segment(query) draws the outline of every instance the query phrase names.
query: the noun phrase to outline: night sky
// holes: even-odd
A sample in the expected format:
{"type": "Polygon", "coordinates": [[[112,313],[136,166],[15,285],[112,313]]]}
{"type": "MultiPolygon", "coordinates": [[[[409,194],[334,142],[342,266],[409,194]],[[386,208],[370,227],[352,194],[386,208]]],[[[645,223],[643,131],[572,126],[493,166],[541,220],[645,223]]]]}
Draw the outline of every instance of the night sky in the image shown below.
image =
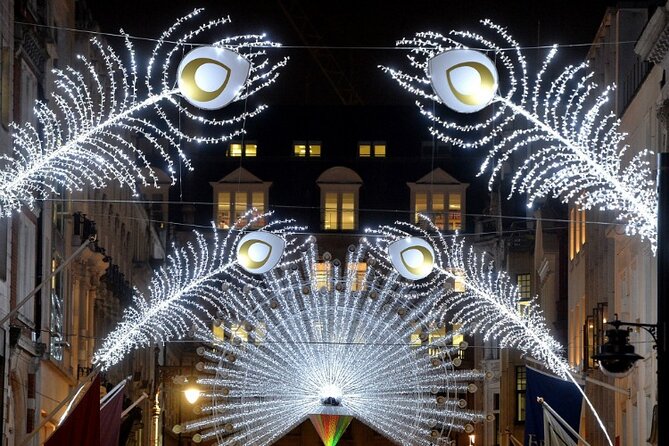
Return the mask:
{"type": "MultiPolygon", "coordinates": [[[[376,67],[380,64],[391,64],[404,56],[403,51],[374,49],[369,47],[392,47],[397,39],[425,30],[433,30],[445,33],[452,28],[476,28],[478,19],[490,18],[507,27],[522,45],[569,44],[586,44],[592,41],[607,7],[617,2],[609,0],[558,1],[483,1],[421,0],[409,2],[391,1],[347,1],[282,0],[285,5],[299,5],[317,31],[320,45],[344,47],[330,50],[366,105],[409,105],[413,100],[409,95],[401,93],[376,67]]],[[[154,37],[172,24],[175,18],[197,7],[204,7],[209,18],[229,14],[234,22],[227,28],[230,34],[263,31],[272,39],[290,45],[305,45],[276,0],[182,0],[176,1],[154,0],[89,1],[90,8],[103,31],[116,32],[121,26],[132,35],[154,37]]],[[[282,89],[272,89],[265,99],[270,105],[337,104],[339,100],[308,51],[303,48],[282,50],[291,56],[291,62],[281,77],[282,89]]],[[[582,60],[588,47],[562,49],[560,55],[570,62],[582,60]]],[[[530,57],[538,50],[531,50],[526,54],[530,57]]]]}

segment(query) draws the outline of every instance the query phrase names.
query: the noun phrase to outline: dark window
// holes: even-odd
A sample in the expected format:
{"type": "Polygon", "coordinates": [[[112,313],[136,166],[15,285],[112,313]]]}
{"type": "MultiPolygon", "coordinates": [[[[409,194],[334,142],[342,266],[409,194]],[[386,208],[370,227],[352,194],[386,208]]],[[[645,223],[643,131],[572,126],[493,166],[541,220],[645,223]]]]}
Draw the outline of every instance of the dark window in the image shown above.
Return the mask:
{"type": "Polygon", "coordinates": [[[525,366],[515,366],[516,374],[516,412],[515,421],[521,423],[525,421],[526,395],[526,370],[525,366]]]}

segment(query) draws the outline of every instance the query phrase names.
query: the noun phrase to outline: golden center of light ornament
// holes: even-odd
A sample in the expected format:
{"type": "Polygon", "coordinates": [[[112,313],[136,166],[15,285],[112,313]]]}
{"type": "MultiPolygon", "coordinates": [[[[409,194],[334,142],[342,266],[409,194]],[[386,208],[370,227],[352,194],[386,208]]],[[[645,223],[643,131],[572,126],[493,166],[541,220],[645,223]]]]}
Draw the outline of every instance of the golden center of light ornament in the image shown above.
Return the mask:
{"type": "Polygon", "coordinates": [[[267,272],[276,267],[283,254],[285,246],[285,241],[280,237],[274,234],[267,232],[257,231],[245,235],[239,242],[237,248],[237,258],[239,265],[251,274],[262,274],[267,272]]]}
{"type": "Polygon", "coordinates": [[[432,246],[423,239],[416,237],[410,237],[396,241],[388,246],[388,252],[392,265],[402,277],[411,280],[418,280],[426,277],[433,271],[435,255],[432,246]]]}
{"type": "Polygon", "coordinates": [[[213,110],[222,108],[234,100],[241,92],[248,79],[251,65],[243,56],[226,48],[204,46],[193,50],[186,54],[178,68],[178,87],[183,97],[191,104],[202,109],[213,110]]]}
{"type": "Polygon", "coordinates": [[[439,54],[428,61],[428,67],[431,84],[433,89],[436,94],[446,106],[460,113],[474,113],[481,110],[492,102],[498,87],[498,75],[497,70],[493,62],[481,52],[467,49],[452,49],[439,54]]]}

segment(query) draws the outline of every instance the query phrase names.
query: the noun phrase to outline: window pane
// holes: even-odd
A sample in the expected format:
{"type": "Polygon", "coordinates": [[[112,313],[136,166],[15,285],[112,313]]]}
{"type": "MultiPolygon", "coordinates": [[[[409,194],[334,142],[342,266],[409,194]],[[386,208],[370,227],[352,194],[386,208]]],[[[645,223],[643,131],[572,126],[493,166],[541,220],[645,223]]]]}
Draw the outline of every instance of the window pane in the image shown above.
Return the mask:
{"type": "Polygon", "coordinates": [[[367,264],[363,262],[357,263],[347,264],[348,271],[349,277],[351,280],[351,291],[361,291],[365,289],[365,284],[364,280],[367,268],[367,264]]]}
{"type": "Polygon", "coordinates": [[[330,289],[330,264],[325,262],[319,262],[314,264],[314,268],[315,272],[314,276],[316,281],[315,286],[316,289],[319,290],[323,288],[330,289]]]}
{"type": "Polygon", "coordinates": [[[338,202],[337,204],[338,194],[336,193],[326,193],[325,198],[324,217],[323,228],[327,230],[334,230],[338,229],[338,202]]]}
{"type": "Polygon", "coordinates": [[[238,337],[241,342],[248,342],[248,333],[245,329],[243,324],[231,324],[230,329],[230,334],[231,340],[233,340],[238,337]]]}
{"type": "Polygon", "coordinates": [[[449,210],[461,210],[461,194],[457,193],[450,193],[449,196],[449,210]]]}
{"type": "Polygon", "coordinates": [[[242,145],[238,143],[231,143],[229,147],[229,149],[228,156],[235,157],[241,157],[242,155],[242,145]]]}
{"type": "Polygon", "coordinates": [[[359,156],[362,157],[370,157],[371,155],[371,145],[369,144],[360,144],[359,147],[359,156]]]}
{"type": "Polygon", "coordinates": [[[305,157],[307,155],[306,150],[306,145],[304,144],[295,144],[294,147],[294,152],[295,156],[301,157],[305,157]]]}
{"type": "Polygon", "coordinates": [[[309,147],[309,155],[312,157],[320,157],[321,155],[321,144],[310,144],[309,147]]]}
{"type": "Polygon", "coordinates": [[[341,229],[346,230],[350,230],[355,229],[355,212],[354,193],[342,193],[342,214],[341,218],[342,220],[341,229]]]}
{"type": "Polygon", "coordinates": [[[528,272],[527,274],[517,274],[517,283],[519,294],[520,300],[529,300],[531,297],[531,276],[528,272]]]}
{"type": "Polygon", "coordinates": [[[255,144],[246,144],[245,147],[245,156],[248,157],[255,157],[257,153],[257,145],[255,144]]]}
{"type": "Polygon", "coordinates": [[[385,157],[386,155],[386,145],[384,144],[374,144],[374,156],[377,157],[385,157]]]}
{"type": "Polygon", "coordinates": [[[246,220],[240,221],[240,219],[244,214],[247,210],[247,192],[235,192],[234,196],[235,198],[235,202],[234,206],[235,212],[235,222],[238,222],[238,226],[242,226],[242,225],[246,224],[246,220]]]}
{"type": "Polygon", "coordinates": [[[440,230],[444,230],[446,226],[446,216],[444,212],[445,206],[445,195],[442,193],[432,193],[432,212],[431,212],[433,224],[440,230]]]}
{"type": "Polygon", "coordinates": [[[230,198],[230,192],[220,192],[218,195],[218,202],[217,223],[218,227],[222,229],[229,229],[231,217],[230,213],[231,209],[230,198]]]}
{"type": "Polygon", "coordinates": [[[427,209],[427,193],[417,193],[415,196],[415,210],[414,208],[415,216],[415,223],[419,223],[419,218],[418,213],[426,213],[427,209]]]}
{"type": "MultiPolygon", "coordinates": [[[[252,207],[256,209],[254,213],[255,217],[259,216],[265,212],[265,196],[264,192],[252,192],[252,207]]],[[[256,227],[264,226],[266,220],[260,219],[255,222],[253,226],[256,227]]]]}
{"type": "Polygon", "coordinates": [[[450,213],[449,211],[449,220],[448,229],[451,230],[460,230],[462,226],[462,219],[461,212],[457,211],[453,212],[452,210],[450,213]]]}

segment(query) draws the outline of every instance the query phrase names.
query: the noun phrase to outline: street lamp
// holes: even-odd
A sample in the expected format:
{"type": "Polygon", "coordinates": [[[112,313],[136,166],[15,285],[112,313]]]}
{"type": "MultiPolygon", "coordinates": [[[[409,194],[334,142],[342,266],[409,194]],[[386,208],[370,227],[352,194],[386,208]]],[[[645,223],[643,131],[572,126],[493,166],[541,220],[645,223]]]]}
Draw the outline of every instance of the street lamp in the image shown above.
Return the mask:
{"type": "Polygon", "coordinates": [[[600,346],[597,354],[591,357],[598,361],[601,371],[608,376],[618,378],[622,378],[628,375],[632,370],[635,362],[643,357],[635,353],[634,348],[628,341],[629,329],[620,329],[621,326],[642,328],[649,332],[657,344],[656,334],[656,325],[625,322],[618,320],[617,314],[615,314],[615,320],[611,322],[607,322],[608,325],[612,325],[614,328],[606,331],[607,342],[600,346]]]}
{"type": "Polygon", "coordinates": [[[196,403],[201,395],[201,391],[199,387],[197,385],[193,384],[184,390],[184,394],[186,399],[191,405],[196,403]]]}

